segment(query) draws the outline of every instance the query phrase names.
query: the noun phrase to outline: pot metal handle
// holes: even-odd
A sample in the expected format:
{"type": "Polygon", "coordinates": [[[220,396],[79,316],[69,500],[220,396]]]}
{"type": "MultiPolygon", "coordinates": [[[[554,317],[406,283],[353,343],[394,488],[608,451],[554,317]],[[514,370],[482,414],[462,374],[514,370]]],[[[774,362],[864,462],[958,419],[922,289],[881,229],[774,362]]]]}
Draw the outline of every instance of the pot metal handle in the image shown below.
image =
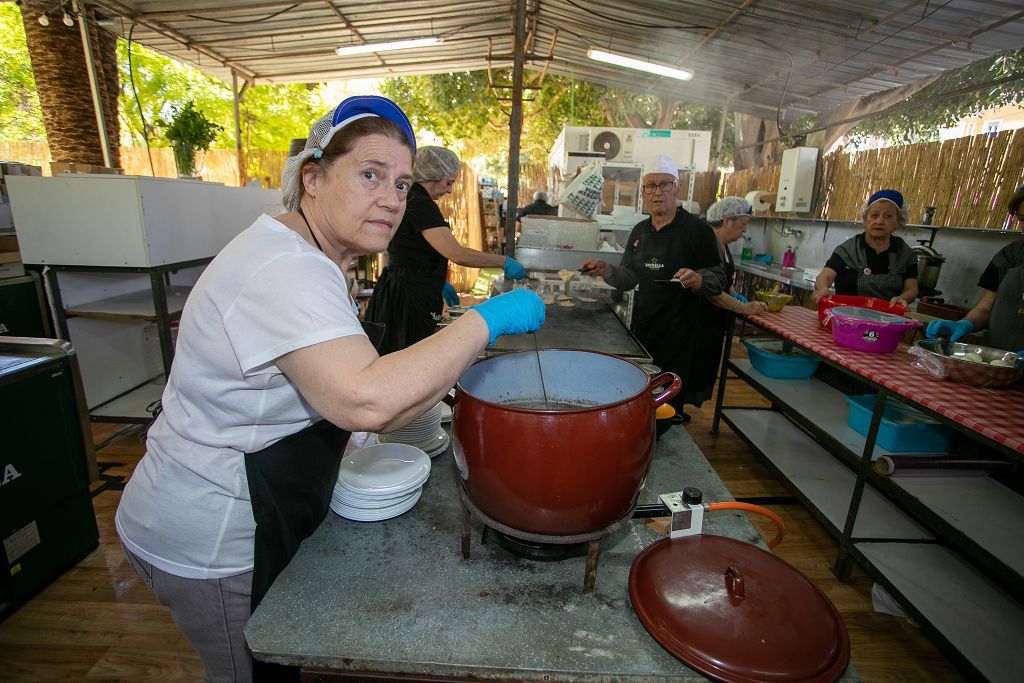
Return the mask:
{"type": "Polygon", "coordinates": [[[450,407],[454,408],[455,404],[455,397],[450,393],[446,393],[441,399],[444,403],[450,407]]]}
{"type": "Polygon", "coordinates": [[[649,387],[652,391],[653,399],[655,407],[662,405],[667,401],[676,396],[681,389],[681,380],[675,373],[669,372],[664,372],[656,376],[650,380],[649,387]],[[655,393],[656,389],[663,385],[668,385],[668,387],[659,393],[655,393]]]}
{"type": "Polygon", "coordinates": [[[733,601],[745,598],[745,583],[740,569],[734,565],[730,565],[724,574],[726,587],[730,597],[733,601]]]}

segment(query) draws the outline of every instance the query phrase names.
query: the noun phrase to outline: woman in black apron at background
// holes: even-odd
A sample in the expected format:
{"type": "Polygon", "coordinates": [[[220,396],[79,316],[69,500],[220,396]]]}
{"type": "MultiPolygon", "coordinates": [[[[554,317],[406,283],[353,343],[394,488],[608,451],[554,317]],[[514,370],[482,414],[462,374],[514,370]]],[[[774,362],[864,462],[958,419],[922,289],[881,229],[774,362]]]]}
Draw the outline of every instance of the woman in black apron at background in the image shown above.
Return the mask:
{"type": "Polygon", "coordinates": [[[859,217],[863,220],[864,232],[844,242],[837,247],[815,280],[814,303],[827,296],[834,282],[836,294],[873,297],[907,307],[918,295],[916,256],[904,240],[892,233],[906,225],[908,212],[902,194],[895,190],[879,190],[860,208],[859,217]]]}
{"type": "Polygon", "coordinates": [[[243,636],[245,622],[303,541],[324,519],[351,431],[393,432],[437,404],[488,342],[500,334],[533,332],[544,320],[544,304],[532,291],[518,290],[482,303],[430,339],[390,356],[379,357],[356,315],[344,274],[353,256],[385,250],[401,219],[412,178],[414,135],[405,113],[384,97],[352,97],[314,124],[305,149],[287,161],[282,180],[285,215],[260,217],[220,252],[196,283],[183,312],[174,363],[162,399],[163,410],[148,431],[147,452],[126,487],[115,520],[128,560],[164,606],[202,659],[206,681],[279,680],[288,670],[255,668],[243,636]]]}
{"type": "Polygon", "coordinates": [[[580,267],[586,274],[602,276],[608,284],[622,290],[638,287],[634,301],[631,329],[660,370],[675,372],[682,380],[683,389],[671,402],[677,413],[678,423],[689,419],[682,410],[685,403],[699,403],[704,388],[701,384],[702,369],[718,362],[713,352],[699,343],[701,302],[703,298],[721,293],[726,282],[717,241],[711,228],[705,221],[677,206],[678,170],[671,158],[661,154],[643,177],[642,190],[650,217],[635,226],[629,235],[619,266],[615,267],[599,259],[588,259],[580,267]]]}
{"type": "MultiPolygon", "coordinates": [[[[943,337],[956,342],[969,332],[987,329],[984,345],[1019,353],[1024,352],[1024,239],[1020,239],[1004,247],[994,256],[979,280],[978,285],[982,290],[982,298],[960,321],[938,320],[930,322],[926,330],[928,338],[943,337]]],[[[1017,222],[1019,227],[1024,227],[1024,185],[1020,185],[1008,201],[1007,208],[1012,222],[1017,222]]]]}
{"type": "Polygon", "coordinates": [[[750,315],[768,312],[764,302],[750,302],[742,295],[731,291],[735,273],[735,267],[729,245],[743,237],[752,214],[752,205],[742,197],[725,197],[707,208],[706,219],[713,229],[720,252],[726,283],[722,293],[705,298],[702,306],[700,343],[707,349],[701,357],[718,359],[713,363],[702,364],[694,375],[693,390],[700,401],[711,399],[716,381],[728,326],[734,322],[734,314],[750,315]]]}
{"type": "Polygon", "coordinates": [[[387,250],[388,264],[376,285],[365,315],[366,320],[384,325],[385,329],[379,352],[385,354],[402,349],[425,338],[434,332],[442,317],[443,303],[458,304],[458,296],[447,281],[448,261],[467,267],[501,267],[509,278],[518,279],[525,277],[525,269],[516,261],[506,256],[482,252],[460,245],[456,240],[436,201],[451,191],[462,166],[459,158],[447,148],[427,146],[416,152],[413,173],[415,182],[410,189],[405,216],[387,250]]]}

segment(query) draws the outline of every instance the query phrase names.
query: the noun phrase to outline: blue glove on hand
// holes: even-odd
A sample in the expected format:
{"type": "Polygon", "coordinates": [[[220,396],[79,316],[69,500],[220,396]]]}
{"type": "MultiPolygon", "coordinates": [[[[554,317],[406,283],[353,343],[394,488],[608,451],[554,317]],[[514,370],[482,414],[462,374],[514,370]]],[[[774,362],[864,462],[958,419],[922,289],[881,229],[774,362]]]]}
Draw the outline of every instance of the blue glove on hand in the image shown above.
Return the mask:
{"type": "Polygon", "coordinates": [[[515,290],[486,300],[472,307],[484,318],[490,333],[488,345],[493,344],[497,337],[506,334],[521,334],[535,332],[545,320],[545,306],[541,298],[533,291],[525,288],[515,290]]]}
{"type": "Polygon", "coordinates": [[[460,299],[454,287],[448,282],[445,283],[442,289],[442,296],[445,303],[449,306],[455,306],[460,303],[460,299]]]}
{"type": "Polygon", "coordinates": [[[742,303],[747,303],[749,302],[748,298],[747,298],[741,294],[737,293],[732,293],[731,296],[736,299],[740,301],[742,303]]]}
{"type": "Polygon", "coordinates": [[[524,278],[526,274],[525,268],[516,260],[506,256],[506,260],[502,268],[506,276],[514,280],[518,280],[524,278]]]}
{"type": "Polygon", "coordinates": [[[929,338],[946,337],[952,342],[956,342],[965,335],[974,330],[974,324],[969,320],[963,319],[958,321],[944,320],[936,320],[929,323],[926,329],[926,336],[929,338]]]}

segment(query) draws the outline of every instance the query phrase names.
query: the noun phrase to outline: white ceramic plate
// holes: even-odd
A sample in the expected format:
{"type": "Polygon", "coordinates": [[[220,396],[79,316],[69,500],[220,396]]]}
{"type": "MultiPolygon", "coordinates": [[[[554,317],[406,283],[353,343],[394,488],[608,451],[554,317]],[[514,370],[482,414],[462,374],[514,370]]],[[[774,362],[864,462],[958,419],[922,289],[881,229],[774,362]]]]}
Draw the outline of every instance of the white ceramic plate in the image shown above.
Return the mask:
{"type": "Polygon", "coordinates": [[[452,408],[445,403],[441,402],[441,423],[447,423],[451,422],[453,414],[452,408]]]}
{"type": "Polygon", "coordinates": [[[418,489],[415,494],[407,500],[393,506],[369,510],[336,505],[332,504],[331,509],[340,516],[353,521],[362,521],[369,522],[390,519],[402,514],[415,506],[422,494],[422,489],[418,489]]]}
{"type": "Polygon", "coordinates": [[[342,462],[339,473],[338,484],[356,493],[385,494],[399,493],[421,485],[428,478],[430,470],[430,459],[423,450],[406,444],[390,443],[377,443],[365,447],[345,457],[342,462]]]}
{"type": "Polygon", "coordinates": [[[436,445],[431,448],[425,448],[423,449],[431,459],[444,452],[450,444],[450,436],[447,431],[441,430],[436,441],[436,445]]]}
{"type": "Polygon", "coordinates": [[[332,497],[332,504],[340,506],[363,509],[381,509],[401,504],[419,493],[422,487],[417,487],[411,491],[396,496],[380,497],[368,497],[357,495],[339,486],[332,497]]]}

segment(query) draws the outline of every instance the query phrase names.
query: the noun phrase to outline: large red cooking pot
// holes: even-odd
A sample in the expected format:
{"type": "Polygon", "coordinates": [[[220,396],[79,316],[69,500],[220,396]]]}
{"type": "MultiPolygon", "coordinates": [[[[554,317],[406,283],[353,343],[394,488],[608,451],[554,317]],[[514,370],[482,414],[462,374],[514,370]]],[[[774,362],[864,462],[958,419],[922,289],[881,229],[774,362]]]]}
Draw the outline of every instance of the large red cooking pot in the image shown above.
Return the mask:
{"type": "Polygon", "coordinates": [[[493,520],[516,530],[542,535],[565,536],[594,532],[621,519],[634,507],[655,447],[655,409],[677,394],[682,384],[676,375],[667,371],[652,378],[637,364],[605,353],[557,349],[501,355],[477,362],[460,379],[453,402],[454,455],[466,490],[475,507],[493,520]]]}

